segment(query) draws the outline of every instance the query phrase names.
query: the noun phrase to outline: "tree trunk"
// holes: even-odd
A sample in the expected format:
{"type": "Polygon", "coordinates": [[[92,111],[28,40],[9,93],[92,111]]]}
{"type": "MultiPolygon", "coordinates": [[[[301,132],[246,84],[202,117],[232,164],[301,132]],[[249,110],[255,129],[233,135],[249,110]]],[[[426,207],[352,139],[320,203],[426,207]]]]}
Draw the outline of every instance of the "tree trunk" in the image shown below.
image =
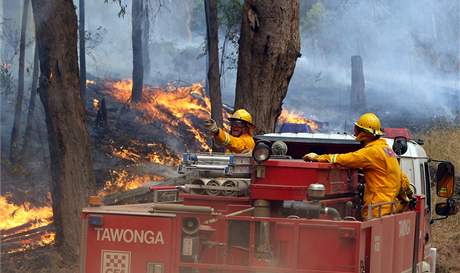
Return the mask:
{"type": "Polygon", "coordinates": [[[149,13],[150,9],[149,4],[149,0],[145,0],[144,3],[144,14],[143,21],[144,19],[143,28],[143,57],[144,61],[143,65],[144,69],[144,75],[147,79],[148,80],[150,76],[151,67],[151,63],[149,51],[150,27],[150,20],[149,13]]]}
{"type": "Polygon", "coordinates": [[[351,68],[352,72],[351,83],[351,113],[362,113],[366,109],[365,88],[365,83],[363,71],[363,64],[361,56],[351,56],[351,68]]]}
{"type": "Polygon", "coordinates": [[[45,110],[51,165],[51,190],[53,205],[54,222],[56,226],[56,237],[57,243],[69,259],[75,259],[78,254],[80,234],[80,211],[87,203],[88,195],[94,193],[95,183],[90,149],[91,145],[89,136],[84,121],[84,108],[80,96],[77,45],[77,19],[72,0],[32,0],[37,36],[37,40],[40,64],[39,93],[45,110]]]}
{"type": "Polygon", "coordinates": [[[252,115],[259,132],[274,132],[276,121],[282,110],[282,102],[286,95],[289,82],[294,71],[296,60],[300,55],[299,20],[299,4],[297,0],[288,1],[266,0],[246,0],[244,4],[243,9],[240,39],[235,104],[235,109],[246,108],[252,115]]]}
{"type": "Polygon", "coordinates": [[[132,79],[133,77],[132,98],[131,97],[132,102],[140,102],[142,99],[143,77],[144,76],[143,59],[143,46],[142,37],[143,33],[142,28],[144,22],[143,15],[143,0],[133,0],[132,5],[132,37],[133,59],[133,72],[132,79]]]}
{"type": "Polygon", "coordinates": [[[25,131],[24,138],[21,155],[24,158],[27,148],[30,147],[30,141],[32,133],[33,121],[35,109],[35,101],[37,92],[38,74],[39,70],[38,66],[39,62],[38,57],[38,50],[37,45],[35,45],[34,56],[33,71],[32,80],[32,84],[28,111],[26,123],[26,127],[25,131]]]}
{"type": "Polygon", "coordinates": [[[208,81],[209,93],[211,105],[211,118],[215,120],[219,127],[222,127],[223,123],[222,110],[222,105],[220,83],[219,61],[218,42],[218,33],[217,10],[217,0],[205,0],[205,10],[207,30],[207,34],[208,66],[207,77],[208,81]]]}
{"type": "Polygon", "coordinates": [[[21,31],[20,46],[19,61],[18,74],[18,90],[16,99],[14,120],[13,125],[10,142],[10,161],[15,163],[18,159],[19,142],[19,134],[20,126],[22,115],[22,105],[24,89],[24,76],[25,54],[26,32],[28,15],[28,11],[30,0],[24,0],[23,6],[22,17],[21,31]]]}
{"type": "Polygon", "coordinates": [[[81,100],[83,101],[83,105],[85,105],[86,101],[85,99],[86,95],[86,66],[85,33],[85,0],[79,0],[79,46],[80,52],[79,57],[80,63],[80,90],[81,100]]]}

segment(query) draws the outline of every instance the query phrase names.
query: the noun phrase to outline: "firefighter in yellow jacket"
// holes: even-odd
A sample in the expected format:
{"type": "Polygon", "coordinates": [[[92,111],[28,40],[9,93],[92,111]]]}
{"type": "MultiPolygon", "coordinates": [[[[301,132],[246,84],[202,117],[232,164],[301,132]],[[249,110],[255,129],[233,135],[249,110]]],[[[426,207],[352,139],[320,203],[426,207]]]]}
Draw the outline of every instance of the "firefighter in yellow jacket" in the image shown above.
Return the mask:
{"type": "MultiPolygon", "coordinates": [[[[374,113],[366,113],[361,116],[355,124],[354,133],[356,140],[360,142],[364,147],[354,152],[342,154],[332,154],[318,155],[314,153],[309,153],[304,156],[304,160],[334,163],[345,167],[356,168],[361,168],[364,173],[366,181],[364,196],[364,207],[362,213],[363,218],[368,218],[368,205],[381,203],[398,201],[398,196],[401,190],[408,192],[410,191],[409,182],[405,174],[401,171],[397,157],[393,150],[388,146],[385,140],[380,138],[383,134],[379,118],[374,113]]],[[[392,205],[383,205],[381,208],[381,215],[389,214],[392,210],[392,205]]],[[[372,213],[374,217],[378,216],[378,208],[374,208],[372,213]]],[[[402,208],[397,204],[394,208],[396,212],[402,208]]]]}
{"type": "Polygon", "coordinates": [[[219,128],[214,120],[210,119],[205,122],[205,128],[211,133],[212,133],[215,140],[226,147],[226,153],[235,153],[239,154],[246,153],[251,153],[255,145],[252,135],[253,124],[252,117],[245,109],[240,109],[235,111],[231,117],[229,118],[231,127],[230,134],[221,128],[219,128]]]}

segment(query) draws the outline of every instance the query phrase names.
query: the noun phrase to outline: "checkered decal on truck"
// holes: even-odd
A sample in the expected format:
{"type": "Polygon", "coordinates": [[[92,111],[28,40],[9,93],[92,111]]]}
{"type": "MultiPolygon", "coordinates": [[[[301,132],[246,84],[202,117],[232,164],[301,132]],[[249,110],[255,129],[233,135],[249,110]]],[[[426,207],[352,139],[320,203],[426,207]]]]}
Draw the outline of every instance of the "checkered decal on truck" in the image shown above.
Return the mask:
{"type": "Polygon", "coordinates": [[[102,250],[101,261],[101,273],[130,273],[130,263],[131,253],[127,251],[102,250]]]}

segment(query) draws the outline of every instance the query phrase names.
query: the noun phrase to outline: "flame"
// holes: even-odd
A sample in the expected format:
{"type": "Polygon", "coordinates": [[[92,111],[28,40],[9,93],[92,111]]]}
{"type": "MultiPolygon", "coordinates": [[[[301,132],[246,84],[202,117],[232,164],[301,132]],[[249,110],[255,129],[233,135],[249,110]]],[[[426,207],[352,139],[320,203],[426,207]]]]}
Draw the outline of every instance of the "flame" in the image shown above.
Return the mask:
{"type": "Polygon", "coordinates": [[[96,111],[99,110],[100,105],[100,101],[97,99],[93,99],[92,101],[92,105],[93,107],[96,111]]]}
{"type": "Polygon", "coordinates": [[[94,85],[95,83],[95,81],[93,80],[86,80],[86,86],[88,87],[90,85],[94,85]]]}
{"type": "Polygon", "coordinates": [[[47,232],[41,236],[40,242],[40,246],[44,246],[49,245],[54,243],[56,234],[53,232],[47,232]]]}
{"type": "Polygon", "coordinates": [[[145,145],[135,140],[131,140],[128,147],[121,147],[112,149],[112,155],[118,158],[130,161],[136,163],[143,161],[168,166],[175,166],[179,165],[180,161],[180,157],[177,155],[170,152],[164,144],[154,143],[150,143],[145,145]],[[143,148],[143,152],[138,151],[143,148]]]}
{"type": "MultiPolygon", "coordinates": [[[[29,231],[52,224],[52,219],[53,213],[50,204],[42,207],[34,207],[28,202],[18,205],[8,202],[7,197],[5,196],[0,196],[0,228],[2,241],[9,235],[29,231]],[[9,234],[3,232],[13,229],[15,230],[9,234]]],[[[39,246],[45,246],[54,243],[55,236],[54,232],[46,231],[38,240],[36,237],[26,238],[33,234],[33,232],[20,241],[22,247],[15,248],[8,250],[8,253],[12,253],[35,248],[39,246]]]]}
{"type": "Polygon", "coordinates": [[[122,147],[118,149],[116,147],[112,152],[113,155],[121,159],[125,159],[130,161],[137,162],[141,159],[141,156],[135,153],[128,148],[124,148],[122,147]]]}
{"type": "Polygon", "coordinates": [[[174,166],[178,166],[180,162],[180,157],[176,155],[172,154],[166,149],[165,145],[160,144],[156,143],[147,144],[147,146],[153,150],[154,150],[147,155],[149,162],[164,165],[174,166]]]}
{"type": "Polygon", "coordinates": [[[277,122],[284,123],[307,124],[313,132],[314,132],[318,131],[319,127],[317,123],[314,121],[310,119],[305,118],[303,113],[300,113],[290,112],[287,110],[283,109],[281,114],[277,122]]]}
{"type": "Polygon", "coordinates": [[[105,182],[104,188],[100,193],[99,191],[99,196],[104,196],[110,193],[117,191],[124,191],[137,188],[150,182],[162,180],[164,177],[157,175],[131,175],[125,170],[115,171],[117,170],[112,170],[111,173],[112,179],[105,182]]]}
{"type": "MultiPolygon", "coordinates": [[[[143,122],[148,123],[155,121],[161,122],[166,133],[179,137],[181,137],[178,127],[185,125],[187,131],[191,133],[199,143],[201,148],[206,151],[210,151],[210,147],[207,141],[206,136],[195,127],[193,120],[199,119],[204,120],[210,118],[210,100],[205,96],[203,88],[201,84],[197,83],[187,87],[173,87],[171,84],[167,89],[153,88],[146,86],[143,87],[143,101],[132,106],[144,113],[143,122]]],[[[113,90],[110,94],[117,100],[123,102],[129,101],[132,93],[132,80],[124,80],[113,82],[106,82],[107,89],[113,90]]]]}
{"type": "Polygon", "coordinates": [[[41,207],[37,208],[32,207],[30,203],[26,202],[20,205],[16,205],[8,202],[6,196],[0,196],[0,230],[8,229],[20,226],[28,223],[33,222],[32,228],[35,228],[47,225],[51,223],[51,221],[47,220],[53,216],[52,210],[50,206],[41,207]]]}

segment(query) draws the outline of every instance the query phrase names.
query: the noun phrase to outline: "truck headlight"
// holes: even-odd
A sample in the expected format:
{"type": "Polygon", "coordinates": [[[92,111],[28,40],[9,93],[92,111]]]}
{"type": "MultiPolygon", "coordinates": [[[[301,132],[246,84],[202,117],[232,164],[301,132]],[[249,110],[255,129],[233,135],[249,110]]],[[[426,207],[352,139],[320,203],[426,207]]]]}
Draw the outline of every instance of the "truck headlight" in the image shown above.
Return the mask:
{"type": "Polygon", "coordinates": [[[258,141],[260,142],[257,142],[252,155],[254,159],[257,163],[260,163],[269,159],[271,154],[271,150],[269,145],[266,143],[262,141],[258,141]]]}

